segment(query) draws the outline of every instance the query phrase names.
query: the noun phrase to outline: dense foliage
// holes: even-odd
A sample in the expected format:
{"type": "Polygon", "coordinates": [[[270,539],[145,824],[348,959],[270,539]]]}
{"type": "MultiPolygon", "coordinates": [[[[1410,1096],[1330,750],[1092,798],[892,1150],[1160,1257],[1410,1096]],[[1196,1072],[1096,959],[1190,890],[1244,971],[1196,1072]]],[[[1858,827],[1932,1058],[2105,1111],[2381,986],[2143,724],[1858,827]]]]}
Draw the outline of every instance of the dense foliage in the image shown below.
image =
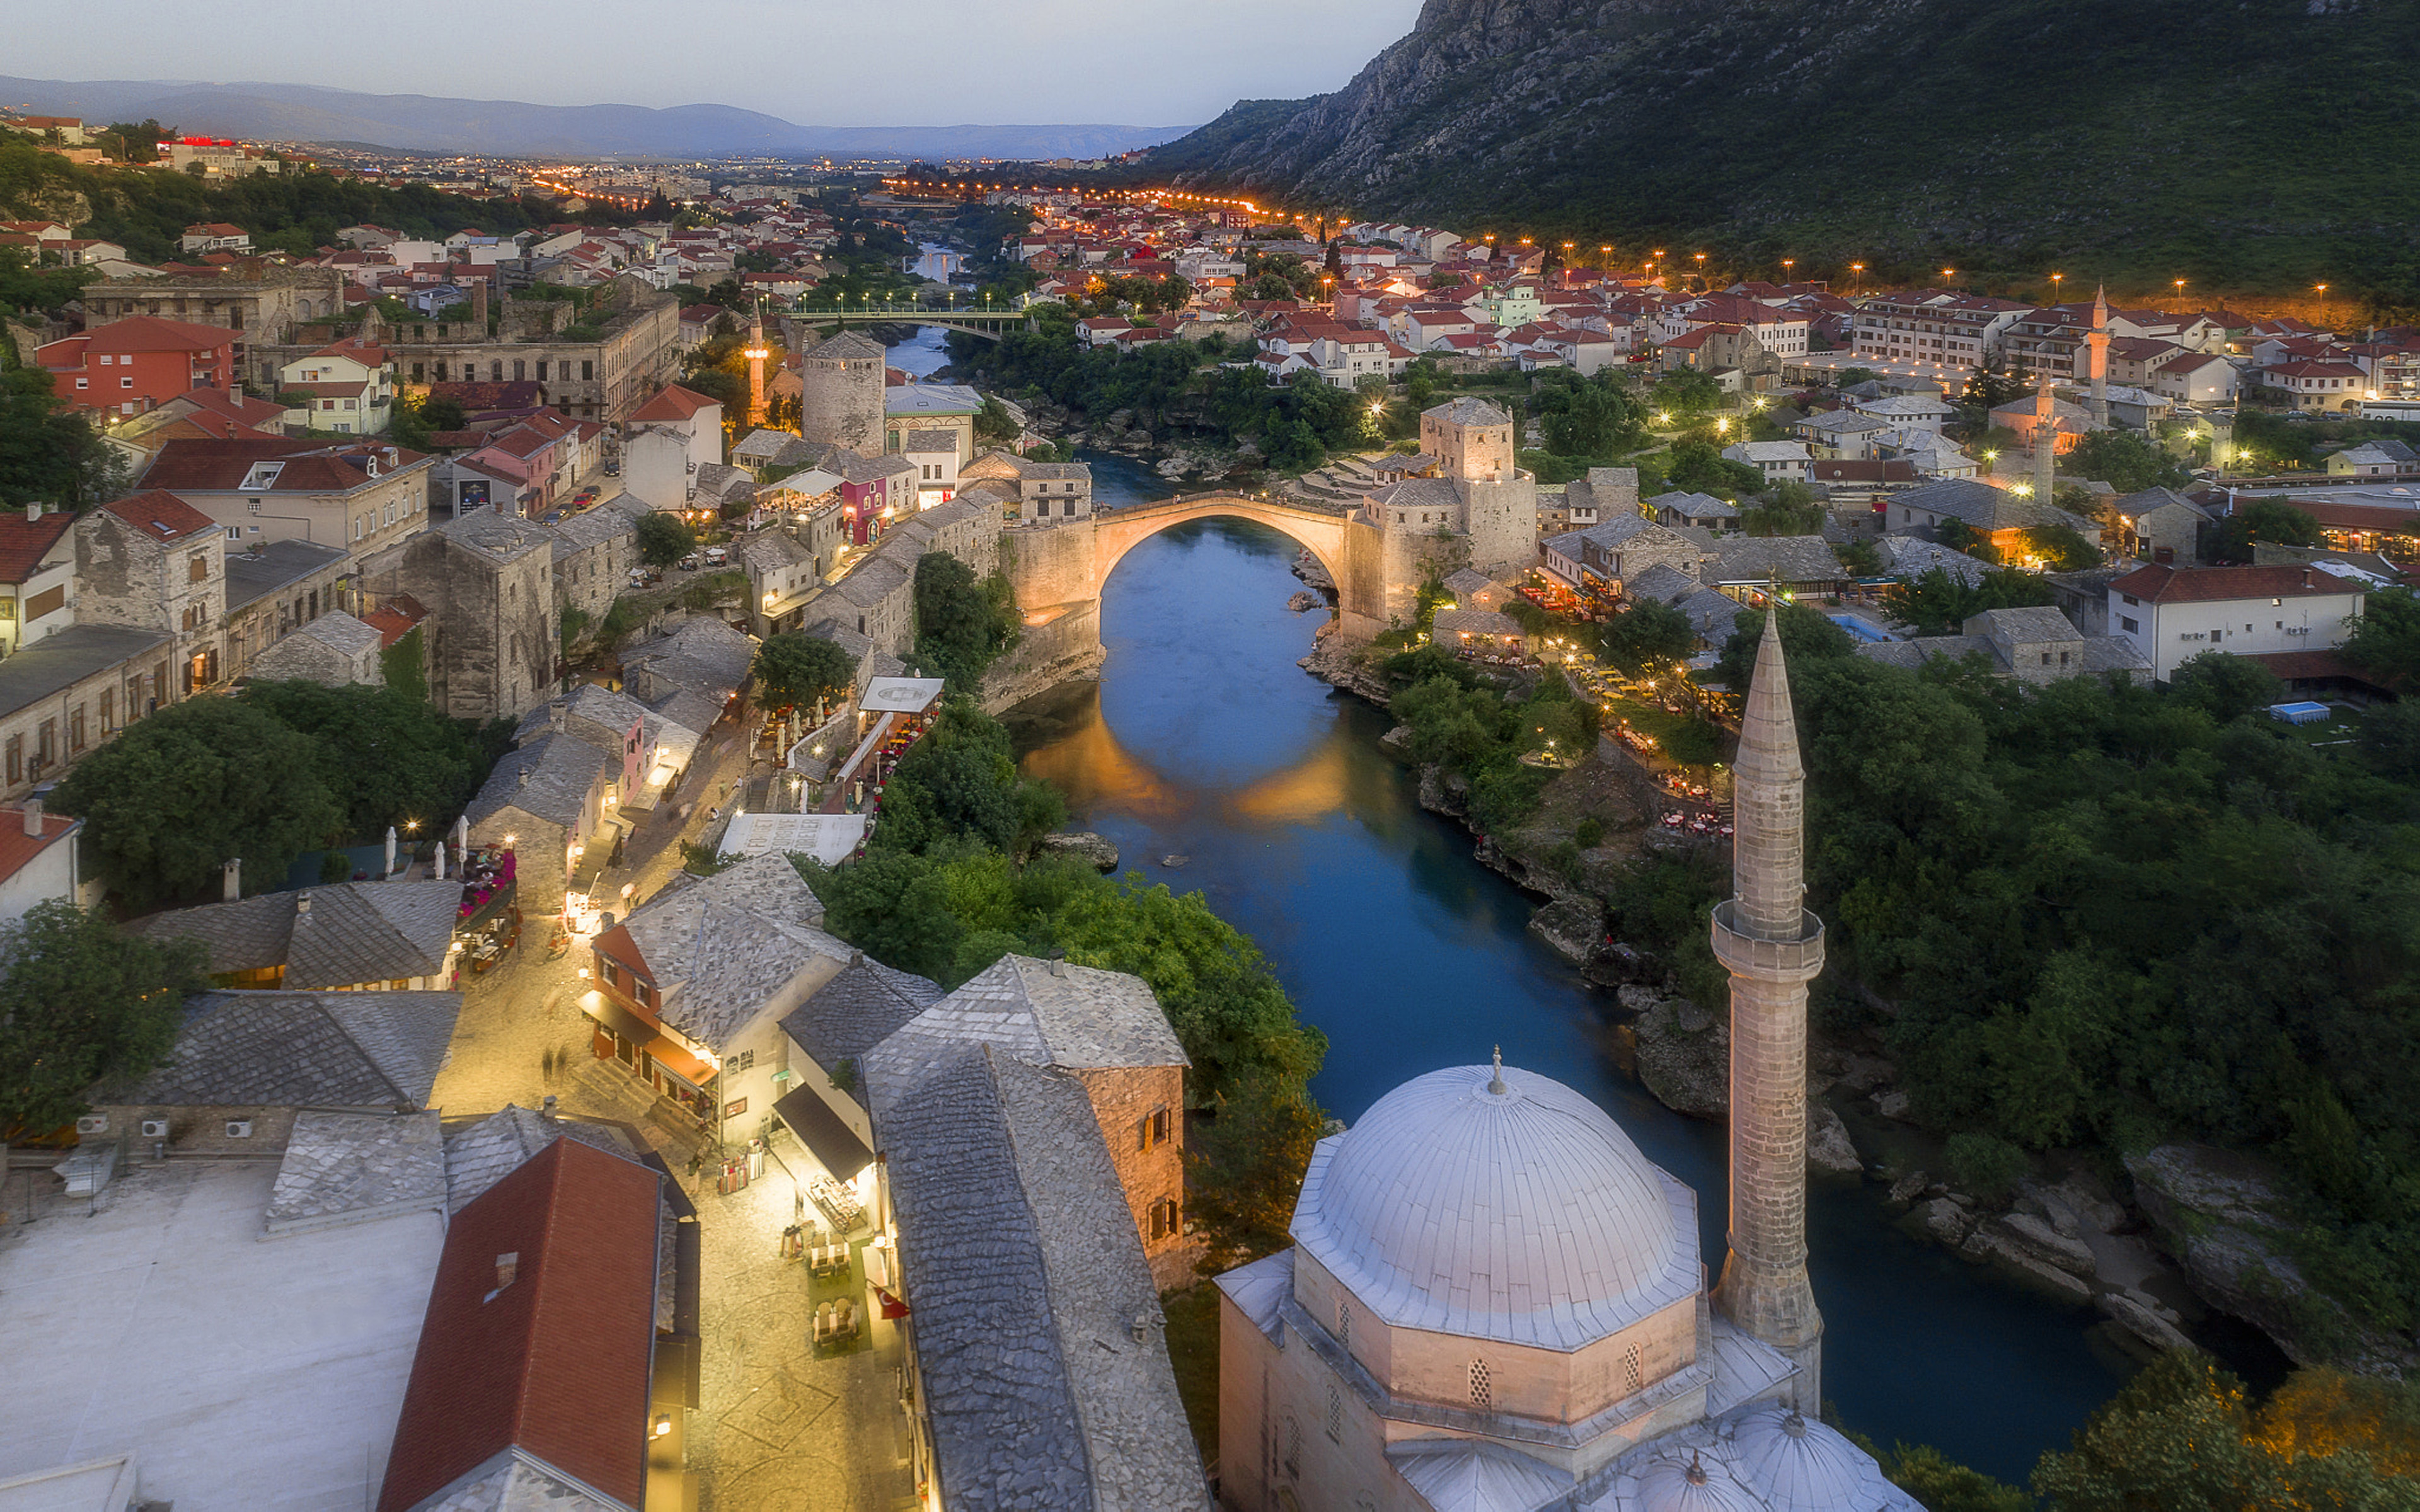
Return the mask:
{"type": "Polygon", "coordinates": [[[156,943],[121,932],[104,916],[56,900],[39,903],[15,922],[0,926],[0,1146],[14,1133],[46,1134],[85,1111],[87,1089],[103,1077],[138,1074],[158,1065],[173,1045],[184,997],[202,989],[203,953],[193,942],[156,943]]]}
{"type": "Polygon", "coordinates": [[[676,514],[652,509],[639,517],[634,527],[634,543],[641,560],[646,565],[661,570],[670,568],[697,549],[697,536],[692,527],[676,514]]]}
{"type": "Polygon", "coordinates": [[[852,687],[858,668],[855,659],[833,640],[792,631],[770,635],[760,645],[751,665],[754,701],[762,709],[814,708],[845,698],[852,687]]]}
{"type": "Polygon", "coordinates": [[[1388,708],[1410,731],[1408,753],[1418,763],[1436,765],[1450,778],[1467,783],[1469,819],[1481,835],[1502,833],[1534,814],[1551,770],[1522,762],[1524,754],[1584,755],[1594,748],[1599,716],[1596,705],[1577,694],[1559,670],[1545,669],[1527,695],[1515,701],[1482,684],[1471,669],[1432,645],[1388,658],[1382,671],[1398,687],[1388,708]]]}
{"type": "Polygon", "coordinates": [[[2039,574],[2006,568],[1989,570],[1974,584],[1963,583],[1941,567],[1895,582],[1884,594],[1884,605],[1894,620],[1913,626],[1916,635],[1930,637],[1960,634],[1967,617],[1992,609],[2052,605],[2055,596],[2039,574]]]}
{"type": "Polygon", "coordinates": [[[253,682],[242,694],[242,702],[312,740],[318,775],[339,807],[342,837],[365,841],[379,839],[390,825],[405,835],[432,833],[466,808],[492,767],[512,744],[513,724],[500,719],[486,724],[446,717],[407,689],[356,686],[332,687],[307,681],[253,682]]]}
{"type": "MultiPolygon", "coordinates": [[[[1782,622],[1807,773],[1811,903],[1831,921],[1832,971],[1897,1001],[1885,1030],[1921,1119],[2022,1149],[2077,1145],[2120,1153],[2180,1135],[2266,1150],[2302,1178],[2298,1259],[2318,1284],[2375,1327],[2409,1330],[2420,1317],[2420,794],[2387,746],[2315,748],[2287,729],[2246,714],[2268,686],[2216,656],[2166,692],[2079,677],[2037,688],[1941,662],[1916,672],[1853,656],[1845,636],[1811,609],[1791,609],[1782,622]]],[[[1726,671],[1740,687],[1763,617],[1750,610],[1725,653],[1726,671]]]]}
{"type": "Polygon", "coordinates": [[[1016,608],[1013,587],[1001,572],[978,579],[971,569],[948,552],[924,553],[916,565],[913,588],[916,616],[915,659],[927,673],[943,676],[952,694],[979,695],[985,673],[994,660],[1016,643],[1021,623],[1016,608]]]}
{"type": "Polygon", "coordinates": [[[53,393],[48,373],[18,363],[13,350],[0,351],[0,507],[17,509],[28,503],[81,508],[114,498],[125,490],[128,470],[119,454],[108,445],[86,419],[53,393]]]}

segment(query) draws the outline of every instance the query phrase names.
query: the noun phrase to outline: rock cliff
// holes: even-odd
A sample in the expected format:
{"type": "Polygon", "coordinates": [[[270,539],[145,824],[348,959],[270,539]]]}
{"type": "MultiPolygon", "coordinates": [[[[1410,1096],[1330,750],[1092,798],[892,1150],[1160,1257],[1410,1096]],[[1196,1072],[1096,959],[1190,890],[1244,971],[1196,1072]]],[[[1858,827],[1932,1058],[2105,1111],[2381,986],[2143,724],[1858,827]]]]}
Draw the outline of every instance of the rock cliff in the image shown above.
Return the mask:
{"type": "MultiPolygon", "coordinates": [[[[2420,108],[2420,76],[2387,61],[2420,26],[2415,0],[2244,0],[2220,8],[2182,0],[2022,0],[1983,8],[1953,0],[1885,0],[1854,8],[1802,0],[1428,0],[1415,27],[1336,93],[1302,101],[1245,101],[1202,131],[1150,152],[1140,171],[1153,180],[1250,187],[1289,206],[1584,240],[1707,237],[1761,258],[1859,258],[1878,271],[1902,258],[1912,274],[1954,253],[1964,269],[2039,271],[2079,254],[2114,276],[2173,263],[2200,287],[2275,282],[2284,256],[2396,243],[2377,208],[2420,189],[2420,163],[2383,124],[2420,108]],[[2323,119],[2306,87],[2314,74],[2332,80],[2323,119]]],[[[2412,274],[2381,266],[2364,277],[2407,285],[2412,274]]]]}

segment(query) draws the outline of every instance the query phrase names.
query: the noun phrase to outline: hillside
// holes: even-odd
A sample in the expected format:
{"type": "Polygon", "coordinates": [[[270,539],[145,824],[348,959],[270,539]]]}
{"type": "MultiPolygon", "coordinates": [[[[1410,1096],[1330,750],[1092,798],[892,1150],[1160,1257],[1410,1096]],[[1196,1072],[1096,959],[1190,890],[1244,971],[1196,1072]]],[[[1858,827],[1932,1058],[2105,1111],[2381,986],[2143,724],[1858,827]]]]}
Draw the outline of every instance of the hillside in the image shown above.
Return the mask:
{"type": "Polygon", "coordinates": [[[0,76],[0,97],[40,114],[74,115],[99,121],[158,119],[190,131],[254,140],[370,144],[395,150],[587,158],[628,155],[692,158],[737,154],[1049,157],[1107,155],[1170,139],[1183,129],[1113,125],[985,125],[883,128],[803,126],[771,116],[712,103],[659,109],[616,104],[564,106],[408,95],[378,95],[318,86],[259,83],[209,84],[148,81],[53,81],[0,76]]]}
{"type": "Polygon", "coordinates": [[[1729,256],[1740,272],[1770,272],[1782,255],[1829,272],[1857,259],[1884,277],[1913,277],[1954,265],[1962,284],[2029,285],[2050,269],[2146,293],[2184,276],[2202,293],[2291,294],[2326,280],[2337,293],[2400,306],[2420,305],[2420,253],[2410,208],[2420,201],[2420,159],[2402,139],[2420,104],[2420,0],[1889,0],[1854,8],[1810,0],[1428,0],[1415,28],[1337,93],[1298,102],[1250,101],[1145,159],[1153,180],[1248,188],[1286,204],[1617,247],[1634,256],[1668,242],[1729,256]]]}

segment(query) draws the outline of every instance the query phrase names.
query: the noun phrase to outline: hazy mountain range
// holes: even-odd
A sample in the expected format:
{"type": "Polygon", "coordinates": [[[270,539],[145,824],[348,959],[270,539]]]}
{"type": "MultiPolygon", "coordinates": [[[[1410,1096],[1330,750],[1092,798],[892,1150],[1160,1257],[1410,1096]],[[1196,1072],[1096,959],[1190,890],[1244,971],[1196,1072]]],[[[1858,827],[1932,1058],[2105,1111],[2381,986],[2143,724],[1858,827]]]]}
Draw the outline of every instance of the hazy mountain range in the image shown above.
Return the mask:
{"type": "Polygon", "coordinates": [[[374,95],[318,86],[256,83],[136,81],[67,82],[0,76],[0,98],[33,114],[73,116],[100,123],[153,118],[190,133],[298,142],[363,144],[404,151],[515,156],[700,158],[741,154],[1042,159],[1099,157],[1171,140],[1189,129],[1104,124],[874,127],[807,126],[756,112],[706,103],[661,109],[613,104],[565,106],[409,95],[374,95]]]}

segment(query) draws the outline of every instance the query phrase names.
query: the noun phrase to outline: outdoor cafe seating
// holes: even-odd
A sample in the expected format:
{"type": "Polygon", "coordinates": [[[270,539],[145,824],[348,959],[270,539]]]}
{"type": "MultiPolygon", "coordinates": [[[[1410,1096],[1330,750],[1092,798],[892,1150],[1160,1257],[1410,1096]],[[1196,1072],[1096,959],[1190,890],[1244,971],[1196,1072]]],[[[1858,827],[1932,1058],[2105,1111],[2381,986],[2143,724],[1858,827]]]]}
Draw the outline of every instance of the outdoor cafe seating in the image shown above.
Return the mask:
{"type": "Polygon", "coordinates": [[[817,1306],[814,1315],[813,1342],[817,1345],[841,1342],[853,1338],[858,1332],[861,1321],[857,1302],[854,1298],[824,1303],[817,1306]]]}

